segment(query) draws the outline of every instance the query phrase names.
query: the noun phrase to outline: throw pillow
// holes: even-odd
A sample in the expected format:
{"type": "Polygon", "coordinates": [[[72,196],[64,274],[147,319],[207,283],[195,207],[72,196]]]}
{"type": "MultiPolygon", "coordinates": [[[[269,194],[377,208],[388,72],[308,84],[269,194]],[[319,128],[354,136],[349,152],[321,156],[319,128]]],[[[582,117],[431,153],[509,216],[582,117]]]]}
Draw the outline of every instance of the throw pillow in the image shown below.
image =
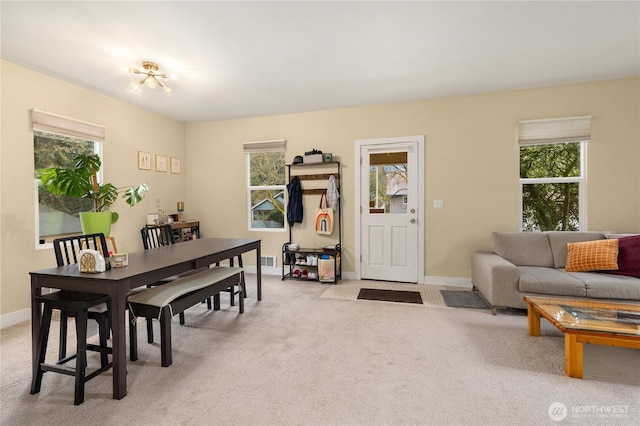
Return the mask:
{"type": "Polygon", "coordinates": [[[640,235],[633,235],[635,236],[630,236],[619,238],[619,246],[618,263],[619,269],[615,271],[606,271],[606,273],[611,273],[636,277],[640,277],[640,235]]]}
{"type": "Polygon", "coordinates": [[[617,263],[619,239],[606,239],[602,240],[572,243],[567,243],[567,260],[565,270],[569,272],[594,271],[601,270],[605,271],[618,269],[618,263],[617,263]]]}

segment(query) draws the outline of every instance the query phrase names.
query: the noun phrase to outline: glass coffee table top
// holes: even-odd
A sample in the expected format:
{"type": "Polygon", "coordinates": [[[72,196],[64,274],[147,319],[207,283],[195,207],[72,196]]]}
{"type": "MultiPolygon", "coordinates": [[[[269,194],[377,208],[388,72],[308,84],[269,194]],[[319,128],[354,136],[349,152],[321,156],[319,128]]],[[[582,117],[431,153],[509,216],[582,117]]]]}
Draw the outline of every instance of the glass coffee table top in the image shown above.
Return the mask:
{"type": "Polygon", "coordinates": [[[615,335],[629,335],[636,336],[640,335],[640,304],[622,303],[581,300],[566,298],[532,297],[528,296],[524,299],[531,305],[535,306],[536,310],[556,327],[565,332],[586,331],[607,333],[615,335]]]}

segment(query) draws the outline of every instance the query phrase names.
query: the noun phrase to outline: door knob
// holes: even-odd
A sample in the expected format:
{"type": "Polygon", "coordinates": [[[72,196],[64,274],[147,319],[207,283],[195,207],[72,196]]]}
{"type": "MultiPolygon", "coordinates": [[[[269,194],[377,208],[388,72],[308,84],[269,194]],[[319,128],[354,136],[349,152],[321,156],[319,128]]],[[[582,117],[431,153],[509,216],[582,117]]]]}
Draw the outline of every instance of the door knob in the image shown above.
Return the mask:
{"type": "Polygon", "coordinates": [[[416,219],[411,219],[410,222],[411,223],[413,224],[416,223],[416,219]]]}

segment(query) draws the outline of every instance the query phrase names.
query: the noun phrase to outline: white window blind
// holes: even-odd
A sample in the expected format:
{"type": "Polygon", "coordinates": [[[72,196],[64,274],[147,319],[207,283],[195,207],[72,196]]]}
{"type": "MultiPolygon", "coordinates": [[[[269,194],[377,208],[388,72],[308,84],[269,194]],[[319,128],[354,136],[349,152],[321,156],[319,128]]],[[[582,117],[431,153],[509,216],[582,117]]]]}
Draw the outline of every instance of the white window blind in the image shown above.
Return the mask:
{"type": "Polygon", "coordinates": [[[100,125],[95,124],[35,109],[31,110],[32,129],[34,130],[57,134],[65,136],[71,136],[82,139],[99,142],[105,142],[105,127],[100,125]]]}
{"type": "Polygon", "coordinates": [[[286,140],[281,140],[259,141],[251,142],[247,142],[243,143],[243,153],[247,154],[247,153],[270,152],[285,152],[286,146],[286,140]]]}
{"type": "Polygon", "coordinates": [[[527,145],[557,143],[580,141],[587,141],[591,139],[591,116],[550,119],[519,121],[519,134],[518,141],[519,145],[527,145]]]}

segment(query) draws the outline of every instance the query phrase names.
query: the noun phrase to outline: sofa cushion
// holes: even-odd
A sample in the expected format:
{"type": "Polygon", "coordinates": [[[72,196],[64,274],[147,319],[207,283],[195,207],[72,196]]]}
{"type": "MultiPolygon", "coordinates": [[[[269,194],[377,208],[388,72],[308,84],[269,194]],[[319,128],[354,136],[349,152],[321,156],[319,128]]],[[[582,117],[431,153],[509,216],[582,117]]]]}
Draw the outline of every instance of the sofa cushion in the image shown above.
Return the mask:
{"type": "Polygon", "coordinates": [[[594,298],[619,299],[640,300],[640,279],[632,277],[607,273],[581,272],[570,272],[567,274],[585,283],[586,289],[587,297],[594,298]]]}
{"type": "Polygon", "coordinates": [[[604,270],[618,270],[618,265],[617,261],[618,255],[618,239],[607,239],[600,240],[566,244],[568,254],[565,268],[567,272],[595,271],[604,270]]]}
{"type": "Polygon", "coordinates": [[[500,256],[517,266],[526,266],[553,267],[553,259],[546,233],[536,232],[493,232],[493,251],[500,256]]]}
{"type": "Polygon", "coordinates": [[[549,243],[553,258],[553,267],[558,268],[563,268],[566,266],[567,254],[567,244],[569,243],[589,241],[605,239],[605,234],[598,232],[586,232],[564,231],[549,231],[544,233],[548,236],[549,243]]]}
{"type": "Polygon", "coordinates": [[[553,295],[575,296],[586,297],[586,291],[585,283],[562,270],[544,267],[519,267],[520,276],[518,285],[521,292],[526,293],[546,294],[553,295]]]}
{"type": "Polygon", "coordinates": [[[631,276],[632,277],[640,277],[640,235],[636,235],[619,238],[618,257],[617,261],[619,269],[615,271],[609,271],[608,273],[631,276]]]}

